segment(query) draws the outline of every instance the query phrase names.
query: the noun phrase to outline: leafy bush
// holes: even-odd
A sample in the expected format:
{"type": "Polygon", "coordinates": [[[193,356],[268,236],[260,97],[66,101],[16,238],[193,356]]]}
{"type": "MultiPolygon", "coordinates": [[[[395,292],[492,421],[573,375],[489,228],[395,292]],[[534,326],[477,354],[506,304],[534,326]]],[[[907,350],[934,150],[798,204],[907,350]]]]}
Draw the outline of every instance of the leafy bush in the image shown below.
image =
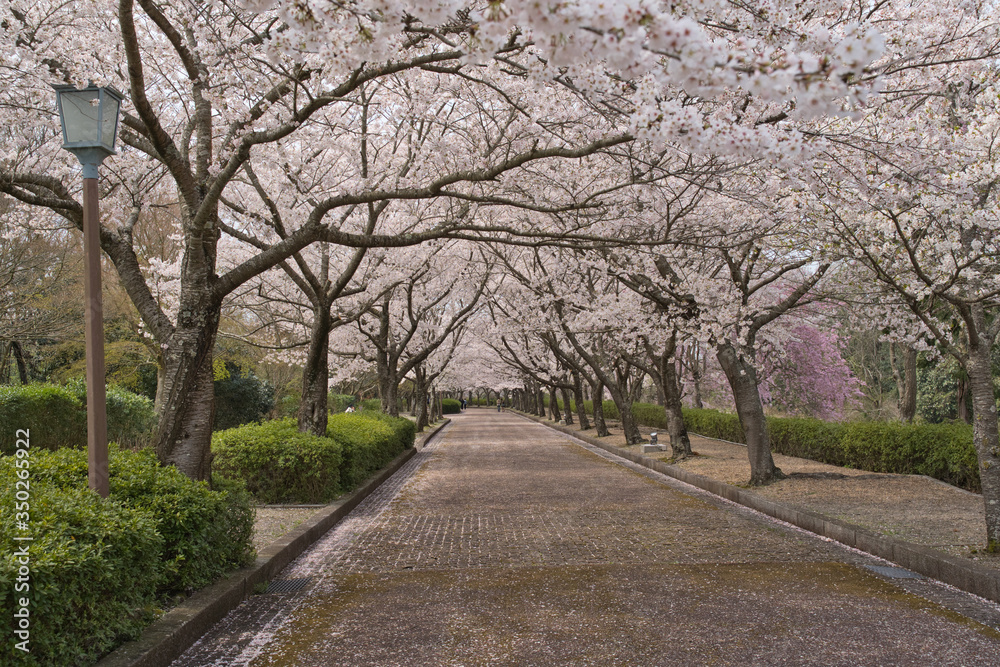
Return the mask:
{"type": "Polygon", "coordinates": [[[768,423],[773,451],[786,455],[817,460],[836,465],[843,466],[847,464],[841,445],[844,436],[845,424],[810,418],[769,418],[768,423]]]}
{"type": "MultiPolygon", "coordinates": [[[[108,440],[129,448],[138,448],[150,445],[155,434],[157,418],[152,400],[117,386],[111,385],[106,388],[106,406],[108,429],[108,440]]],[[[85,411],[87,403],[87,391],[86,380],[77,379],[66,383],[65,388],[79,400],[85,411]]],[[[86,425],[83,439],[81,446],[86,446],[86,425]]],[[[84,411],[84,423],[86,424],[86,415],[84,411]]]]}
{"type": "MultiPolygon", "coordinates": [[[[605,419],[614,420],[620,420],[620,414],[616,405],[612,400],[604,400],[602,403],[603,412],[605,419]]],[[[593,415],[593,402],[589,400],[584,402],[584,407],[588,414],[593,415]]]]}
{"type": "MultiPolygon", "coordinates": [[[[961,422],[948,424],[905,424],[897,422],[865,422],[837,423],[805,418],[783,418],[767,417],[774,452],[857,469],[898,474],[922,474],[977,492],[981,489],[977,458],[972,439],[972,426],[961,422]]],[[[712,410],[684,409],[684,417],[687,430],[706,436],[738,442],[746,442],[737,417],[712,410]]]]}
{"type": "Polygon", "coordinates": [[[63,447],[86,447],[87,429],[86,414],[80,401],[74,394],[62,386],[34,384],[24,386],[0,387],[0,453],[9,454],[15,450],[15,432],[19,429],[29,429],[32,448],[53,450],[63,447]]]}
{"type": "Polygon", "coordinates": [[[366,399],[361,401],[360,400],[359,409],[362,411],[366,411],[381,412],[382,408],[381,399],[366,399]]]}
{"type": "MultiPolygon", "coordinates": [[[[112,445],[109,449],[109,498],[130,507],[141,509],[153,518],[157,530],[164,539],[162,558],[165,568],[161,593],[171,594],[191,591],[209,584],[229,569],[247,564],[252,561],[253,512],[249,495],[241,487],[223,482],[221,490],[211,491],[206,483],[193,481],[171,466],[161,466],[151,450],[127,451],[112,445]]],[[[87,457],[84,451],[62,449],[32,462],[32,483],[65,488],[85,488],[87,484],[87,457]]]]}
{"type": "Polygon", "coordinates": [[[270,383],[257,377],[251,370],[247,370],[232,362],[226,361],[223,365],[224,371],[214,383],[215,395],[215,415],[213,423],[213,430],[224,430],[248,423],[263,421],[274,406],[274,388],[270,383]]]}
{"type": "Polygon", "coordinates": [[[376,414],[366,412],[362,413],[344,413],[330,416],[326,435],[340,443],[343,449],[343,460],[341,468],[341,482],[344,490],[353,489],[378,470],[382,468],[406,448],[406,444],[392,427],[376,414]]]}
{"type": "MultiPolygon", "coordinates": [[[[13,435],[17,429],[30,428],[32,448],[54,450],[62,447],[85,448],[87,443],[86,386],[84,380],[73,380],[65,386],[45,385],[41,384],[0,388],[0,453],[12,453],[14,445],[13,435]]],[[[152,401],[115,386],[109,386],[106,393],[108,440],[128,447],[135,448],[148,445],[155,431],[156,417],[152,401]]]]}
{"type": "Polygon", "coordinates": [[[301,400],[301,382],[295,381],[290,381],[282,387],[275,390],[274,399],[274,408],[271,414],[272,418],[282,419],[292,417],[297,417],[299,411],[301,400]]]}
{"type": "MultiPolygon", "coordinates": [[[[13,648],[17,639],[9,632],[4,632],[4,645],[0,651],[0,664],[61,665],[92,664],[104,653],[137,636],[152,619],[158,581],[155,574],[163,569],[159,559],[163,542],[150,515],[138,509],[104,501],[85,488],[62,488],[32,484],[31,503],[32,524],[39,527],[30,546],[30,590],[18,592],[13,588],[19,565],[14,553],[23,543],[14,542],[13,522],[5,521],[0,528],[0,542],[4,550],[0,560],[0,610],[8,628],[19,597],[30,599],[30,655],[13,648]]],[[[14,507],[13,456],[0,461],[0,474],[4,479],[0,499],[5,507],[14,507]]]]}
{"type": "Polygon", "coordinates": [[[407,418],[393,417],[387,414],[379,412],[378,413],[366,412],[363,416],[377,419],[390,427],[393,431],[397,439],[396,448],[398,450],[394,456],[404,450],[414,446],[416,434],[416,423],[407,418]]]}
{"type": "Polygon", "coordinates": [[[855,422],[847,425],[841,445],[847,466],[878,472],[913,474],[924,474],[972,490],[981,490],[977,459],[972,440],[972,426],[964,423],[944,424],[906,424],[895,422],[855,422]]]}
{"type": "Polygon", "coordinates": [[[632,403],[632,409],[633,415],[639,424],[659,429],[667,429],[666,414],[665,409],[661,406],[647,403],[632,403]]]}
{"type": "Polygon", "coordinates": [[[328,396],[328,411],[335,413],[343,412],[349,407],[355,407],[358,403],[357,398],[353,395],[331,393],[328,396]]]}
{"type": "Polygon", "coordinates": [[[250,424],[214,433],[212,441],[213,469],[218,475],[242,480],[257,501],[263,503],[327,503],[341,492],[341,468],[343,461],[342,446],[333,439],[299,432],[294,418],[258,424],[250,424]]]}
{"type": "Polygon", "coordinates": [[[708,437],[722,439],[738,443],[746,442],[742,427],[737,416],[708,409],[683,409],[685,426],[688,430],[708,437]]]}
{"type": "MultiPolygon", "coordinates": [[[[247,565],[252,559],[253,510],[247,493],[226,483],[221,490],[210,491],[206,484],[192,481],[173,468],[160,466],[150,451],[133,452],[113,447],[109,453],[110,497],[106,502],[87,489],[87,453],[64,448],[54,452],[34,450],[31,455],[31,526],[37,528],[31,548],[31,654],[17,664],[56,665],[89,664],[117,645],[140,634],[163,598],[207,585],[232,568],[247,565]]],[[[12,618],[14,599],[12,584],[17,568],[12,521],[0,524],[0,583],[0,609],[7,619],[12,618]]],[[[0,458],[0,504],[14,508],[16,456],[0,458]]],[[[5,657],[14,653],[11,641],[2,648],[5,657]]]]}
{"type": "Polygon", "coordinates": [[[457,414],[461,413],[461,402],[455,399],[446,398],[441,400],[442,410],[442,414],[457,414]]]}

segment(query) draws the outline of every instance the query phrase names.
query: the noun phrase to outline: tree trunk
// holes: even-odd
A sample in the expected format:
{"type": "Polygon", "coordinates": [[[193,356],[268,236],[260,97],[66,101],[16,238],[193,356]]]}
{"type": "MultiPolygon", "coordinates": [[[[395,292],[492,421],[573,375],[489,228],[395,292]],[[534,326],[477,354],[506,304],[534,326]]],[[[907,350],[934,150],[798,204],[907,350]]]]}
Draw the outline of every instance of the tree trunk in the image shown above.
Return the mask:
{"type": "Polygon", "coordinates": [[[573,373],[574,390],[577,412],[581,430],[589,430],[590,426],[587,416],[585,405],[585,401],[582,383],[581,379],[578,373],[573,373]]]}
{"type": "Polygon", "coordinates": [[[22,385],[27,385],[28,383],[27,369],[23,350],[21,344],[16,340],[11,342],[11,348],[16,364],[20,381],[22,385]]]}
{"type": "Polygon", "coordinates": [[[977,455],[985,510],[987,545],[987,551],[991,553],[1000,552],[1000,434],[998,430],[998,417],[993,384],[990,352],[994,340],[984,335],[988,330],[988,324],[982,303],[971,306],[971,319],[974,326],[970,326],[969,337],[970,341],[967,368],[973,405],[973,440],[977,455]]]}
{"type": "Polygon", "coordinates": [[[424,373],[417,367],[414,371],[414,402],[415,406],[414,413],[416,416],[416,430],[419,432],[428,426],[428,399],[424,373]]]}
{"type": "Polygon", "coordinates": [[[560,391],[563,399],[563,413],[566,425],[573,425],[573,421],[570,396],[568,388],[562,387],[560,391]]]}
{"type": "Polygon", "coordinates": [[[640,432],[632,410],[631,403],[626,395],[617,387],[610,387],[609,385],[608,389],[619,412],[627,445],[634,445],[642,442],[642,437],[640,432]]]}
{"type": "Polygon", "coordinates": [[[379,360],[377,363],[378,383],[379,393],[383,412],[395,417],[399,417],[398,402],[398,398],[399,382],[393,369],[390,368],[388,364],[379,360]]]}
{"type": "Polygon", "coordinates": [[[209,480],[211,468],[211,456],[210,447],[215,407],[214,396],[212,353],[218,328],[220,312],[219,308],[210,308],[179,322],[177,330],[171,338],[164,355],[165,364],[162,401],[155,447],[158,458],[162,463],[176,466],[185,475],[196,480],[209,480]]]}
{"type": "Polygon", "coordinates": [[[973,416],[969,410],[968,401],[970,393],[970,381],[968,377],[960,376],[957,381],[956,390],[956,408],[957,418],[969,424],[973,423],[973,416]]]}
{"type": "Polygon", "coordinates": [[[906,422],[912,422],[916,415],[917,395],[917,351],[911,347],[907,347],[904,353],[904,381],[905,391],[901,402],[900,409],[902,419],[906,422]]]}
{"type": "Polygon", "coordinates": [[[677,460],[682,460],[686,458],[692,453],[690,440],[684,423],[679,385],[677,380],[676,369],[671,355],[664,355],[661,365],[660,377],[662,394],[664,398],[663,404],[665,410],[672,455],[677,460]]]}
{"type": "Polygon", "coordinates": [[[745,435],[751,472],[750,485],[765,485],[786,477],[774,464],[771,452],[769,433],[759,392],[755,367],[738,354],[737,350],[730,344],[725,344],[718,347],[717,356],[732,389],[739,419],[745,435]]]}
{"type": "Polygon", "coordinates": [[[536,388],[536,399],[538,410],[538,416],[542,418],[546,418],[546,413],[544,397],[544,391],[540,385],[536,388]]]}
{"type": "Polygon", "coordinates": [[[605,437],[610,435],[604,418],[603,405],[604,388],[602,383],[598,382],[592,385],[592,402],[594,419],[597,437],[605,437]]]}
{"type": "Polygon", "coordinates": [[[702,370],[700,361],[697,352],[697,348],[693,348],[691,353],[692,359],[691,369],[692,373],[693,395],[693,406],[698,409],[703,409],[703,404],[701,384],[702,378],[702,370]]]}
{"type": "Polygon", "coordinates": [[[903,359],[903,368],[899,369],[896,363],[894,350],[897,345],[890,343],[889,348],[891,368],[897,384],[897,390],[899,398],[898,404],[901,422],[912,423],[916,412],[916,374],[917,352],[912,346],[904,346],[903,359]]]}
{"type": "Polygon", "coordinates": [[[554,385],[551,385],[549,389],[550,405],[550,413],[552,421],[558,422],[562,419],[560,410],[558,403],[557,391],[554,385]]]}
{"type": "Polygon", "coordinates": [[[329,369],[328,371],[329,337],[331,326],[329,307],[321,306],[314,311],[314,320],[311,330],[311,339],[302,379],[302,396],[298,416],[298,425],[299,431],[319,436],[326,436],[328,413],[329,369]]]}

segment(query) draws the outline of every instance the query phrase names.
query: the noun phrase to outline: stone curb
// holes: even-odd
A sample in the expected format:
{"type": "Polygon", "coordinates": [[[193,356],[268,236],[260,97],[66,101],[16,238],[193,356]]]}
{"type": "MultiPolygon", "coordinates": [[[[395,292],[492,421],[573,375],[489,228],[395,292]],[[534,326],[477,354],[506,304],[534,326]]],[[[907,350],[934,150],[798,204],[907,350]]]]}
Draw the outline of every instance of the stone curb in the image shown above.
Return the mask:
{"type": "Polygon", "coordinates": [[[389,465],[352,492],[332,503],[313,517],[260,551],[254,565],[232,572],[224,579],[195,593],[144,630],[141,637],[118,648],[98,662],[95,667],[164,667],[170,664],[215,624],[247,598],[253,595],[258,586],[269,581],[294,559],[325,534],[421,449],[451,421],[447,419],[432,430],[420,436],[414,446],[396,457],[389,465]]]}
{"type": "Polygon", "coordinates": [[[925,576],[932,578],[991,601],[1000,603],[1000,572],[991,569],[959,557],[954,557],[934,549],[879,535],[861,527],[806,510],[792,508],[770,500],[748,490],[727,484],[636,453],[630,452],[565,426],[549,423],[533,415],[512,411],[525,418],[583,441],[650,469],[798,527],[892,562],[925,576]]]}

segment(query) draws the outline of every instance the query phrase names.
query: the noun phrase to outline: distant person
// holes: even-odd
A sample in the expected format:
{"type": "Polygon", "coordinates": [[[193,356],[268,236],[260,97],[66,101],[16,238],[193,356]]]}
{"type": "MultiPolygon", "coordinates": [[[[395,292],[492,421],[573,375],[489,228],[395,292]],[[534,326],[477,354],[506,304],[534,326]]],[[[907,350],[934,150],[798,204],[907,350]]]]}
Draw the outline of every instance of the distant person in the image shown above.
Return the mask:
{"type": "Polygon", "coordinates": [[[497,404],[496,402],[498,412],[502,412],[503,404],[502,406],[502,401],[501,399],[497,399],[497,404]]]}
{"type": "Polygon", "coordinates": [[[465,410],[467,406],[467,403],[466,399],[462,398],[460,404],[461,410],[465,410]]]}
{"type": "Polygon", "coordinates": [[[355,410],[354,406],[348,406],[346,410],[344,411],[347,413],[351,413],[355,412],[355,410]]]}

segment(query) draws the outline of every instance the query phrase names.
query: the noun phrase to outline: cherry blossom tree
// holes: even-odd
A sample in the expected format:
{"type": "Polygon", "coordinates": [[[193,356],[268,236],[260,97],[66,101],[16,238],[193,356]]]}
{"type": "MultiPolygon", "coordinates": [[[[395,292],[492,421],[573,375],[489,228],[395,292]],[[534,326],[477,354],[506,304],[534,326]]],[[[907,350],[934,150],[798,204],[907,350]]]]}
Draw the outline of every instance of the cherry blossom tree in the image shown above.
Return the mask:
{"type": "Polygon", "coordinates": [[[890,142],[897,148],[890,153],[866,154],[850,173],[832,168],[823,173],[822,185],[817,185],[816,213],[831,221],[833,248],[881,285],[887,294],[900,301],[944,350],[955,358],[968,374],[973,406],[974,437],[986,506],[988,548],[995,552],[1000,546],[1000,448],[990,354],[1000,335],[1000,293],[997,238],[1000,227],[1000,200],[997,196],[996,142],[1000,134],[1000,109],[997,102],[998,80],[994,68],[948,70],[937,83],[928,78],[917,105],[918,118],[902,124],[897,121],[898,108],[887,102],[863,130],[853,133],[852,140],[859,143],[890,142]]]}
{"type": "MultiPolygon", "coordinates": [[[[24,202],[53,209],[78,228],[83,220],[70,158],[59,150],[49,81],[114,83],[127,91],[121,134],[124,154],[105,167],[104,219],[100,241],[148,330],[163,350],[157,453],[195,479],[208,477],[212,394],[212,352],[224,299],[243,284],[318,240],[351,247],[408,246],[472,225],[466,218],[407,234],[372,234],[340,228],[330,213],[393,199],[414,200],[447,196],[478,202],[519,203],[518,191],[502,196],[504,173],[537,161],[585,156],[630,138],[602,122],[580,130],[579,109],[568,105],[561,134],[528,134],[508,124],[499,127],[507,140],[483,143],[460,131],[443,134],[453,160],[443,169],[429,160],[443,142],[430,146],[408,178],[388,180],[355,177],[315,202],[310,213],[292,232],[219,275],[219,239],[223,224],[222,199],[249,163],[273,150],[290,150],[293,135],[322,121],[321,112],[339,105],[353,106],[362,86],[379,80],[405,89],[407,73],[432,101],[436,91],[457,100],[460,90],[441,88],[441,82],[453,80],[476,102],[496,88],[507,58],[516,56],[519,48],[501,49],[483,76],[464,78],[462,52],[432,48],[419,37],[380,62],[366,59],[350,65],[316,55],[294,60],[280,57],[272,47],[288,32],[278,14],[246,12],[224,2],[161,6],[148,0],[125,0],[115,3],[11,3],[2,10],[4,61],[12,64],[2,72],[8,121],[22,133],[4,151],[0,168],[0,190],[24,202]],[[170,192],[177,204],[181,235],[176,304],[166,310],[152,290],[147,265],[137,254],[134,240],[152,198],[161,201],[170,192]],[[76,40],[84,33],[96,49],[82,49],[76,40]]],[[[497,113],[530,105],[522,83],[520,92],[489,95],[497,113]]],[[[419,97],[425,115],[436,113],[436,103],[419,97]]],[[[555,208],[577,204],[563,199],[555,208]]]]}

